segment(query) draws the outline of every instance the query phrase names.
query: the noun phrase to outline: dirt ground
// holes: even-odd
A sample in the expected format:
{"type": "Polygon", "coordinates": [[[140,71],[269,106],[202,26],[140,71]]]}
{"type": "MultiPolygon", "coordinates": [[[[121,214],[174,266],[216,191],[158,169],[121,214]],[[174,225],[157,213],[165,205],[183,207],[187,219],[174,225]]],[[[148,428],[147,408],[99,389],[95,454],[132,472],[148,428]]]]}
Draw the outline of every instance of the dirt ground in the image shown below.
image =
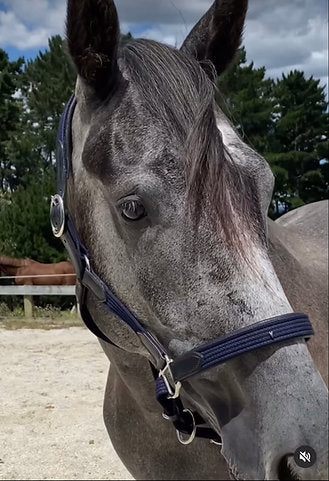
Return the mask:
{"type": "Polygon", "coordinates": [[[109,440],[102,418],[102,403],[108,367],[108,363],[96,339],[83,327],[54,330],[28,329],[11,330],[0,329],[0,479],[5,480],[111,480],[132,479],[117,456],[109,440]]]}

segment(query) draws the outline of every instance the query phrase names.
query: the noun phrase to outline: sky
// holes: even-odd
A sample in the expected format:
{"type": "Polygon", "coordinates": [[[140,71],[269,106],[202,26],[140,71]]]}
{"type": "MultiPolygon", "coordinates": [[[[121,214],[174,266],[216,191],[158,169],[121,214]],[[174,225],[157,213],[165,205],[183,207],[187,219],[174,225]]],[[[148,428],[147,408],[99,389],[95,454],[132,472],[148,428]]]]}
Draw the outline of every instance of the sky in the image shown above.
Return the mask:
{"type": "MultiPolygon", "coordinates": [[[[266,66],[267,75],[273,78],[277,78],[293,69],[303,70],[308,78],[311,74],[316,78],[320,78],[322,86],[328,84],[328,0],[250,0],[243,43],[246,48],[248,61],[253,60],[256,67],[266,66]]],[[[12,60],[21,56],[32,58],[41,50],[46,49],[49,36],[57,34],[64,35],[66,0],[0,0],[0,47],[7,51],[12,60]]],[[[212,0],[116,0],[123,33],[131,32],[135,37],[151,38],[179,47],[191,29],[212,4],[212,0]]]]}

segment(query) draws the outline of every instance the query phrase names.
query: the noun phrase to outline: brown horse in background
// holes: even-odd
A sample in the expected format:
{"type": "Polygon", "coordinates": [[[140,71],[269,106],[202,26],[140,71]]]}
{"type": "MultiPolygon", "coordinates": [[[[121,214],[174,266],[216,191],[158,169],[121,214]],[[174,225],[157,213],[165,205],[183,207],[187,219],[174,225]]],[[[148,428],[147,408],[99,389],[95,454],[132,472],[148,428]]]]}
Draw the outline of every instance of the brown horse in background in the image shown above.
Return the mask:
{"type": "Polygon", "coordinates": [[[76,281],[76,276],[72,263],[65,261],[63,262],[47,264],[38,262],[29,258],[23,259],[12,258],[7,256],[0,256],[0,272],[6,276],[11,276],[15,277],[15,285],[75,285],[76,281]]]}

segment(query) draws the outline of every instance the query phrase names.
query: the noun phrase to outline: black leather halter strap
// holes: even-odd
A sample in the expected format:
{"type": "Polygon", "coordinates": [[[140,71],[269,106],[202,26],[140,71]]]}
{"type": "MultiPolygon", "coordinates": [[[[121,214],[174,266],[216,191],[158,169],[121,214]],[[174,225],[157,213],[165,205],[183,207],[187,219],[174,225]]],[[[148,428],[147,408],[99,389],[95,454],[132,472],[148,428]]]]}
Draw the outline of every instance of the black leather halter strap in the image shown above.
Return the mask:
{"type": "Polygon", "coordinates": [[[81,241],[70,216],[66,201],[68,180],[70,175],[72,155],[71,125],[76,102],[73,95],[65,109],[60,125],[58,138],[57,161],[58,193],[52,197],[50,214],[52,229],[55,236],[61,239],[73,263],[77,277],[76,294],[82,318],[88,328],[100,339],[115,346],[117,345],[101,331],[90,314],[86,302],[86,294],[89,292],[110,311],[116,315],[134,331],[152,357],[152,369],[156,383],[156,397],[164,411],[163,416],[175,425],[179,441],[183,444],[189,444],[196,436],[210,439],[220,445],[220,436],[213,430],[205,425],[204,421],[198,413],[185,409],[180,398],[181,383],[187,379],[224,362],[263,347],[294,339],[307,339],[314,334],[308,315],[295,313],[287,314],[259,322],[197,347],[174,360],[156,338],[143,325],[137,318],[116,296],[92,269],[88,251],[81,241]]]}

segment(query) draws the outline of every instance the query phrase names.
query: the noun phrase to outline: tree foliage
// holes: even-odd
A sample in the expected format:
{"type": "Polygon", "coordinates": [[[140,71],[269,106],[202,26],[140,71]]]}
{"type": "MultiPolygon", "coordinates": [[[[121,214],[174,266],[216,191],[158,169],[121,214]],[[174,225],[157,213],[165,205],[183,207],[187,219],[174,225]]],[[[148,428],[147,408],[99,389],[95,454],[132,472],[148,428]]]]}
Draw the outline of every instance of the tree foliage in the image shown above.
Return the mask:
{"type": "Polygon", "coordinates": [[[270,213],[274,218],[286,211],[304,204],[328,198],[328,105],[325,99],[325,88],[319,85],[319,81],[312,78],[307,79],[303,72],[295,70],[277,80],[266,79],[265,68],[255,69],[253,63],[246,65],[246,52],[242,49],[235,65],[219,81],[219,89],[224,94],[218,96],[218,101],[245,141],[267,158],[275,177],[275,187],[270,213]]]}
{"type": "Polygon", "coordinates": [[[24,92],[28,107],[26,114],[26,122],[32,129],[34,138],[34,142],[38,147],[38,152],[46,167],[48,164],[53,165],[55,158],[55,151],[57,131],[60,119],[66,104],[73,92],[76,76],[75,70],[68,57],[65,44],[60,36],[54,36],[49,41],[49,50],[43,53],[41,51],[38,56],[32,61],[28,61],[26,67],[24,74],[24,92]]]}
{"type": "Polygon", "coordinates": [[[50,196],[54,191],[54,169],[49,169],[44,172],[41,178],[34,178],[27,187],[20,186],[13,192],[8,192],[0,198],[0,217],[1,221],[0,240],[0,252],[4,255],[8,255],[21,258],[29,257],[42,262],[58,262],[66,259],[66,255],[63,251],[61,243],[52,234],[49,222],[49,214],[50,196]]]}
{"type": "Polygon", "coordinates": [[[1,120],[0,139],[0,189],[4,190],[13,188],[17,185],[16,166],[14,160],[10,154],[10,139],[15,136],[18,129],[22,110],[22,103],[16,95],[19,92],[20,80],[22,72],[23,58],[13,62],[9,61],[9,57],[5,51],[0,48],[0,116],[1,120]]]}
{"type": "Polygon", "coordinates": [[[57,261],[66,257],[61,244],[53,238],[50,227],[49,218],[50,195],[56,192],[55,173],[55,156],[57,131],[61,115],[66,103],[73,91],[76,75],[67,55],[65,43],[59,35],[49,39],[49,49],[41,53],[33,60],[27,61],[23,70],[21,61],[17,64],[10,64],[7,58],[7,69],[12,71],[10,78],[7,82],[10,87],[5,101],[0,97],[0,109],[3,109],[7,101],[13,111],[11,123],[6,126],[5,157],[0,150],[1,165],[6,167],[3,171],[2,193],[0,197],[0,253],[17,257],[31,257],[42,262],[57,261]],[[18,93],[19,101],[12,96],[18,93]]]}
{"type": "Polygon", "coordinates": [[[304,203],[315,202],[327,198],[328,194],[328,178],[322,164],[328,158],[328,122],[327,105],[325,98],[324,88],[319,86],[319,81],[312,78],[306,79],[303,72],[294,70],[277,81],[273,90],[273,96],[275,103],[276,122],[274,123],[273,138],[271,144],[271,154],[268,158],[272,167],[279,166],[287,170],[288,177],[283,201],[288,209],[304,203]]]}

